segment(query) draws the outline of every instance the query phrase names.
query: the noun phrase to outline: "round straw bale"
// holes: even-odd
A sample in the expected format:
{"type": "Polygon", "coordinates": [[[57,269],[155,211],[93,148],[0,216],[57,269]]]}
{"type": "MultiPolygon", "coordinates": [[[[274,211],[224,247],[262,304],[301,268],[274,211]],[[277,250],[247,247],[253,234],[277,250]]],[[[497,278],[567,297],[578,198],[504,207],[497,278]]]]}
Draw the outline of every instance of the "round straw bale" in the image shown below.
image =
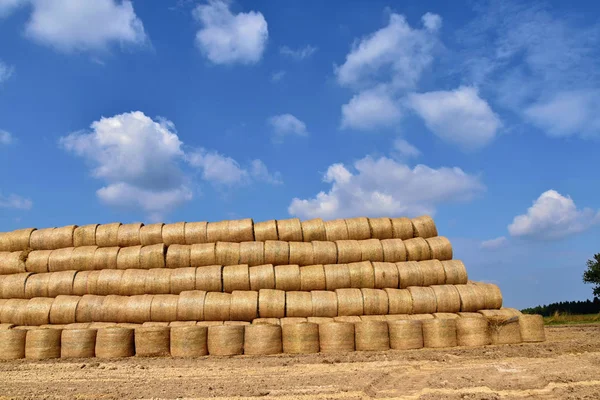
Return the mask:
{"type": "Polygon", "coordinates": [[[135,329],[119,327],[109,327],[98,329],[96,337],[95,354],[97,358],[113,358],[132,357],[135,353],[134,330],[135,329]]]}
{"type": "Polygon", "coordinates": [[[207,342],[208,354],[213,355],[222,356],[243,354],[244,344],[244,331],[245,327],[242,325],[220,325],[216,326],[208,326],[207,342]]]}
{"type": "Polygon", "coordinates": [[[483,318],[469,318],[461,317],[456,320],[457,338],[457,346],[468,346],[470,347],[490,345],[491,341],[490,332],[487,319],[483,318]]]}
{"type": "Polygon", "coordinates": [[[27,252],[17,251],[15,252],[0,252],[0,275],[7,275],[21,273],[26,272],[26,264],[27,252]]]}
{"type": "Polygon", "coordinates": [[[174,244],[185,245],[185,222],[176,222],[178,223],[165,224],[162,228],[162,241],[165,245],[169,246],[174,244]]]}
{"type": "Polygon", "coordinates": [[[64,324],[45,324],[38,327],[41,329],[57,329],[62,330],[64,329],[66,325],[64,324]]]}
{"type": "Polygon", "coordinates": [[[25,348],[27,331],[14,329],[5,329],[0,331],[0,359],[5,360],[10,360],[21,359],[25,357],[25,348]]]}
{"type": "Polygon", "coordinates": [[[223,287],[223,291],[230,293],[236,290],[250,290],[250,285],[249,270],[248,265],[244,264],[240,265],[233,265],[225,266],[222,271],[223,287]]]}
{"type": "Polygon", "coordinates": [[[130,323],[136,323],[141,324],[146,322],[151,321],[151,312],[154,295],[136,295],[128,297],[122,312],[125,314],[123,319],[130,323]]]}
{"type": "Polygon", "coordinates": [[[264,242],[249,241],[251,242],[244,242],[240,243],[240,264],[246,264],[250,266],[255,266],[264,264],[264,242]]]}
{"type": "Polygon", "coordinates": [[[0,232],[0,251],[12,252],[25,250],[32,247],[30,245],[30,240],[31,234],[37,229],[33,228],[26,228],[7,232],[0,232]]]}
{"type": "Polygon", "coordinates": [[[406,261],[407,257],[406,248],[403,241],[400,239],[385,239],[381,240],[381,244],[383,251],[383,260],[386,262],[393,262],[406,261]]]}
{"type": "Polygon", "coordinates": [[[376,239],[368,239],[364,240],[358,241],[361,251],[361,261],[383,261],[383,249],[380,240],[376,239]]]}
{"type": "Polygon", "coordinates": [[[312,323],[293,323],[291,324],[282,324],[282,336],[283,352],[287,354],[302,354],[319,353],[319,325],[312,323]]]}
{"type": "Polygon", "coordinates": [[[394,237],[392,222],[390,218],[368,218],[370,229],[370,238],[383,239],[390,239],[394,237]]]}
{"type": "Polygon", "coordinates": [[[230,313],[230,319],[236,321],[251,321],[258,317],[258,292],[254,291],[236,291],[238,290],[232,292],[231,296],[230,313]]]}
{"type": "Polygon", "coordinates": [[[442,285],[446,282],[445,272],[442,263],[438,260],[426,260],[419,262],[419,266],[422,273],[424,286],[442,285]]]}
{"type": "MultiPolygon", "coordinates": [[[[145,285],[148,274],[148,270],[136,269],[129,269],[125,270],[120,281],[118,294],[124,296],[141,295],[146,293],[145,289],[145,285]]],[[[76,283],[78,278],[80,273],[76,277],[76,283]]]]}
{"type": "Polygon", "coordinates": [[[388,288],[384,289],[388,296],[388,314],[411,314],[413,311],[412,297],[410,291],[406,289],[399,289],[388,288]]]}
{"type": "Polygon", "coordinates": [[[280,325],[261,324],[259,325],[247,325],[244,329],[244,354],[253,355],[265,355],[278,354],[282,352],[282,330],[280,325]]]}
{"type": "Polygon", "coordinates": [[[55,228],[46,228],[42,229],[38,229],[31,232],[29,243],[29,247],[33,250],[53,250],[52,243],[51,238],[52,240],[52,234],[55,228]]]}
{"type": "Polygon", "coordinates": [[[264,259],[265,263],[269,264],[278,265],[289,265],[289,243],[281,241],[269,241],[271,240],[265,242],[264,249],[264,259]]]}
{"type": "Polygon", "coordinates": [[[90,325],[90,323],[71,323],[73,324],[68,324],[64,325],[64,330],[81,329],[88,329],[90,325]]]}
{"type": "Polygon", "coordinates": [[[141,262],[141,253],[142,245],[137,246],[125,247],[121,249],[118,253],[117,258],[117,269],[125,270],[126,269],[138,269],[142,267],[141,262]]]}
{"type": "Polygon", "coordinates": [[[48,268],[49,272],[67,271],[71,270],[75,267],[72,262],[72,255],[75,248],[69,247],[71,248],[62,248],[54,250],[50,253],[48,263],[48,268]]]}
{"type": "Polygon", "coordinates": [[[379,321],[383,321],[387,322],[386,317],[385,315],[364,315],[359,317],[361,321],[362,322],[379,321]]]}
{"type": "Polygon", "coordinates": [[[521,336],[523,342],[542,342],[546,340],[545,336],[543,316],[539,315],[528,315],[524,314],[518,317],[521,336]]]}
{"type": "Polygon", "coordinates": [[[170,323],[168,322],[157,322],[149,321],[148,322],[144,322],[144,323],[140,325],[143,327],[168,327],[170,323]]]}
{"type": "Polygon", "coordinates": [[[503,314],[501,315],[516,316],[520,316],[524,314],[520,311],[516,309],[512,308],[508,308],[502,307],[499,311],[503,314]]]}
{"type": "Polygon", "coordinates": [[[252,321],[252,325],[267,324],[280,325],[280,318],[257,318],[252,321]]]}
{"type": "Polygon", "coordinates": [[[457,331],[456,320],[452,319],[430,319],[422,321],[423,329],[423,333],[424,347],[429,348],[436,348],[453,347],[457,346],[457,331]]]}
{"type": "Polygon", "coordinates": [[[49,318],[50,310],[52,306],[54,299],[48,298],[34,298],[29,300],[26,307],[24,311],[25,313],[24,319],[25,325],[36,326],[47,324],[49,323],[49,318]]]}
{"type": "Polygon", "coordinates": [[[318,218],[304,221],[302,221],[301,224],[304,242],[321,241],[326,241],[327,239],[325,225],[322,219],[318,218]]]}
{"type": "Polygon", "coordinates": [[[151,321],[156,322],[171,322],[177,320],[177,307],[179,296],[175,295],[167,294],[159,294],[154,296],[151,305],[151,321]]]}
{"type": "Polygon", "coordinates": [[[316,264],[334,264],[338,262],[337,255],[337,246],[335,242],[319,241],[312,241],[313,263],[316,264]]]}
{"type": "Polygon", "coordinates": [[[0,322],[4,323],[8,323],[16,325],[26,325],[26,311],[28,303],[28,300],[22,299],[8,299],[2,307],[0,317],[0,322]]]}
{"type": "Polygon", "coordinates": [[[319,342],[320,352],[325,353],[350,352],[355,350],[355,324],[344,322],[333,322],[329,323],[320,324],[318,328],[319,332],[319,342]]]}
{"type": "Polygon", "coordinates": [[[88,328],[91,329],[99,330],[100,329],[107,328],[118,327],[118,324],[110,322],[92,322],[94,323],[90,323],[88,328]]]}
{"type": "Polygon", "coordinates": [[[80,247],[75,247],[71,254],[71,262],[72,268],[79,271],[94,270],[94,255],[98,247],[96,246],[84,246],[80,247]]]}
{"type": "Polygon", "coordinates": [[[313,316],[312,303],[312,298],[310,292],[290,291],[286,293],[286,311],[285,315],[288,317],[309,317],[313,316]]]}
{"type": "Polygon", "coordinates": [[[348,228],[345,219],[337,219],[335,220],[325,221],[326,239],[328,241],[333,241],[331,242],[342,240],[349,240],[348,228]]]}
{"type": "Polygon", "coordinates": [[[373,267],[375,284],[375,288],[383,289],[386,288],[399,288],[399,278],[398,269],[395,263],[381,262],[372,262],[373,267]]]}
{"type": "Polygon", "coordinates": [[[358,217],[356,218],[351,218],[345,220],[348,232],[348,240],[362,240],[371,238],[371,230],[368,218],[364,217],[358,217]]]}
{"type": "Polygon", "coordinates": [[[245,218],[247,219],[235,220],[230,220],[228,224],[228,239],[227,241],[240,243],[241,242],[250,241],[254,241],[254,224],[252,218],[245,218]]]}
{"type": "Polygon", "coordinates": [[[274,267],[275,279],[275,285],[276,289],[286,291],[299,291],[301,287],[300,267],[297,265],[279,265],[274,267]]]}
{"type": "Polygon", "coordinates": [[[444,268],[446,279],[446,284],[466,284],[468,280],[467,270],[461,260],[446,260],[441,262],[444,268]]]}
{"type": "Polygon", "coordinates": [[[278,239],[279,241],[296,242],[302,242],[303,238],[302,227],[300,220],[297,218],[291,218],[293,219],[277,220],[278,239]]]}
{"type": "Polygon", "coordinates": [[[486,317],[482,314],[478,312],[458,312],[457,315],[462,318],[484,318],[486,317]]]}
{"type": "Polygon", "coordinates": [[[33,251],[28,254],[27,259],[25,263],[25,268],[27,272],[38,273],[42,273],[49,272],[49,257],[52,251],[53,250],[39,250],[37,251],[33,251]]]}
{"type": "Polygon", "coordinates": [[[170,356],[170,327],[142,327],[135,328],[134,335],[136,356],[143,357],[153,357],[170,356]]]}
{"type": "MultiPolygon", "coordinates": [[[[120,292],[121,279],[124,273],[124,270],[114,270],[110,269],[100,271],[97,282],[96,287],[96,294],[101,295],[105,295],[116,294],[120,292]]],[[[70,294],[68,293],[59,293],[62,294],[70,294]]]]}
{"type": "Polygon", "coordinates": [[[397,320],[388,322],[390,345],[391,349],[399,350],[416,349],[422,348],[424,346],[422,322],[417,320],[397,320]]]}
{"type": "Polygon", "coordinates": [[[337,316],[339,317],[334,317],[333,320],[335,322],[343,322],[354,323],[361,322],[361,317],[359,316],[337,316]]]}
{"type": "Polygon", "coordinates": [[[364,315],[383,315],[388,314],[389,306],[389,301],[387,293],[383,290],[366,288],[361,289],[363,297],[364,315]]]}
{"type": "Polygon", "coordinates": [[[207,237],[206,242],[209,243],[214,243],[222,241],[225,242],[230,242],[229,233],[229,229],[228,229],[230,221],[226,220],[222,220],[224,221],[210,222],[207,223],[207,229],[206,233],[207,237]]]}
{"type": "Polygon", "coordinates": [[[302,242],[289,242],[289,260],[290,264],[295,264],[303,266],[310,265],[314,264],[314,256],[313,247],[312,243],[302,242]]]}
{"type": "Polygon", "coordinates": [[[104,300],[101,307],[101,317],[100,321],[105,322],[110,322],[119,323],[128,322],[126,313],[122,312],[124,307],[128,301],[130,297],[126,297],[117,295],[107,295],[104,300]]]}
{"type": "Polygon", "coordinates": [[[97,330],[93,329],[64,329],[61,334],[61,358],[90,358],[95,357],[95,349],[97,330]]]}
{"type": "Polygon", "coordinates": [[[257,291],[263,289],[275,289],[275,277],[274,268],[272,264],[267,264],[263,265],[255,266],[249,268],[250,290],[257,291]]]}
{"type": "Polygon", "coordinates": [[[385,318],[388,322],[400,320],[408,320],[410,319],[408,314],[389,314],[384,316],[385,318]]]}
{"type": "Polygon", "coordinates": [[[166,258],[166,267],[171,269],[180,268],[187,268],[191,266],[191,246],[185,245],[171,245],[167,247],[166,258]]]}
{"type": "Polygon", "coordinates": [[[168,325],[170,328],[183,326],[196,326],[196,321],[174,321],[169,323],[168,324],[168,325]]]}
{"type": "Polygon", "coordinates": [[[334,322],[334,321],[332,317],[308,317],[307,320],[308,323],[315,323],[320,325],[321,324],[329,323],[334,322]]]}
{"type": "Polygon", "coordinates": [[[453,255],[452,246],[450,242],[446,237],[440,236],[428,238],[426,240],[429,246],[432,259],[443,260],[451,260],[453,255]]]}
{"type": "Polygon", "coordinates": [[[374,275],[373,264],[369,261],[365,261],[361,262],[347,263],[350,275],[350,287],[355,288],[374,288],[375,284],[375,279],[374,275]]]}
{"type": "Polygon", "coordinates": [[[141,245],[141,239],[140,232],[143,225],[142,223],[132,223],[128,224],[124,224],[119,226],[117,238],[118,246],[121,247],[136,246],[141,245]]]}
{"type": "Polygon", "coordinates": [[[206,292],[201,290],[196,290],[192,291],[187,291],[180,293],[177,308],[177,320],[182,321],[200,321],[204,320],[204,303],[206,295],[206,292]]]}
{"type": "Polygon", "coordinates": [[[277,223],[274,219],[267,221],[255,223],[253,228],[255,241],[260,241],[264,242],[268,240],[274,240],[274,241],[278,240],[277,223]]]}
{"type": "Polygon", "coordinates": [[[17,274],[7,275],[0,277],[0,298],[7,299],[21,299],[25,298],[25,292],[26,282],[32,274],[30,273],[19,273],[17,274]]]}
{"type": "Polygon", "coordinates": [[[120,251],[120,247],[106,247],[104,248],[99,248],[95,251],[94,256],[94,270],[115,269],[117,268],[117,262],[118,254],[120,251]]]}
{"type": "Polygon", "coordinates": [[[96,233],[96,245],[100,247],[118,247],[118,231],[121,223],[117,222],[117,223],[102,224],[97,226],[96,233]]]}
{"type": "Polygon", "coordinates": [[[209,292],[222,292],[222,265],[213,265],[209,266],[198,267],[196,270],[196,279],[195,290],[203,290],[209,292]]]}
{"type": "Polygon", "coordinates": [[[197,321],[196,324],[196,326],[202,326],[206,327],[213,326],[219,326],[224,325],[224,321],[197,321]]]}
{"type": "Polygon", "coordinates": [[[50,310],[49,317],[49,324],[67,324],[76,322],[76,315],[78,304],[81,300],[81,297],[75,296],[62,295],[56,297],[53,301],[52,306],[50,310]]]}
{"type": "Polygon", "coordinates": [[[413,223],[414,235],[416,237],[420,237],[425,239],[428,238],[438,236],[437,229],[433,220],[430,216],[424,215],[419,217],[411,219],[412,225],[413,223]]]}
{"type": "Polygon", "coordinates": [[[359,241],[355,240],[339,240],[335,242],[337,247],[337,262],[341,264],[345,263],[358,262],[362,261],[362,249],[359,241]]]}
{"type": "Polygon", "coordinates": [[[232,295],[229,293],[211,292],[207,292],[204,303],[204,320],[209,321],[223,321],[230,320],[230,313],[231,299],[232,295]]]}
{"type": "Polygon", "coordinates": [[[305,266],[300,269],[300,291],[325,290],[326,288],[326,281],[324,269],[323,265],[320,264],[316,265],[305,266]]]}
{"type": "Polygon", "coordinates": [[[90,224],[83,226],[79,226],[75,229],[73,237],[73,247],[90,246],[96,246],[96,232],[99,225],[97,224],[90,224]]]}
{"type": "Polygon", "coordinates": [[[177,327],[172,327],[170,331],[170,352],[173,357],[198,357],[207,355],[208,353],[207,343],[208,327],[204,326],[179,326],[177,327]]]}
{"type": "Polygon", "coordinates": [[[77,271],[63,271],[59,272],[56,272],[52,274],[49,280],[48,287],[48,297],[55,297],[59,295],[72,295],[73,285],[77,271]]]}
{"type": "Polygon", "coordinates": [[[39,274],[34,274],[30,276],[26,281],[25,286],[25,295],[24,297],[29,299],[37,297],[48,297],[48,289],[49,281],[52,275],[51,273],[43,273],[39,274]]]}
{"type": "Polygon", "coordinates": [[[259,318],[283,318],[285,315],[285,306],[286,294],[283,290],[269,289],[261,289],[259,292],[259,298],[258,302],[259,310],[259,318]]]}
{"type": "Polygon", "coordinates": [[[55,228],[50,235],[50,245],[52,249],[57,249],[61,248],[74,247],[74,232],[77,227],[77,225],[62,226],[64,227],[55,228]]]}
{"type": "Polygon", "coordinates": [[[494,284],[479,282],[473,282],[473,284],[483,290],[485,298],[485,309],[501,309],[503,301],[502,294],[498,286],[494,284]]]}
{"type": "Polygon", "coordinates": [[[411,313],[418,314],[422,314],[433,313],[437,311],[437,302],[435,293],[431,287],[408,287],[408,291],[409,291],[411,295],[413,308],[411,313]]]}
{"type": "Polygon", "coordinates": [[[326,290],[333,291],[339,288],[347,288],[351,287],[350,271],[347,264],[328,264],[324,265],[324,269],[326,285],[326,290]]]}
{"type": "Polygon", "coordinates": [[[40,329],[40,327],[36,326],[24,326],[18,325],[20,326],[15,326],[15,327],[11,329],[16,330],[24,330],[22,331],[35,330],[40,329]]]}
{"type": "Polygon", "coordinates": [[[388,327],[388,323],[385,321],[362,321],[355,324],[355,346],[357,351],[382,351],[390,349],[390,343],[388,327]]]}
{"type": "Polygon", "coordinates": [[[419,263],[414,261],[409,261],[405,262],[397,262],[396,265],[398,269],[399,275],[399,287],[403,289],[413,286],[423,286],[424,276],[419,263]]]}
{"type": "Polygon", "coordinates": [[[337,293],[330,291],[311,291],[312,311],[312,315],[316,317],[328,317],[332,318],[338,316],[338,310],[337,293]]]}
{"type": "Polygon", "coordinates": [[[140,244],[143,246],[148,246],[163,243],[162,234],[162,230],[165,223],[154,223],[156,224],[145,225],[141,227],[140,232],[140,244]]]}
{"type": "Polygon", "coordinates": [[[416,237],[404,241],[407,253],[407,261],[418,261],[427,260],[431,259],[431,252],[428,244],[426,240],[420,237],[416,237]]]}
{"type": "Polygon", "coordinates": [[[185,244],[190,245],[194,244],[207,243],[207,221],[201,222],[187,222],[185,225],[184,230],[185,244]]]}
{"type": "Polygon", "coordinates": [[[81,297],[81,298],[77,306],[76,311],[76,321],[83,323],[100,321],[101,317],[100,313],[105,297],[101,296],[93,295],[85,295],[81,297]]]}
{"type": "Polygon", "coordinates": [[[146,276],[144,288],[144,293],[149,294],[167,294],[171,293],[171,280],[172,274],[174,270],[166,268],[157,268],[157,269],[146,270],[146,276]]]}
{"type": "Polygon", "coordinates": [[[226,266],[231,265],[235,265],[239,264],[240,256],[240,244],[232,242],[217,242],[216,247],[216,263],[222,265],[226,266]]]}
{"type": "Polygon", "coordinates": [[[341,288],[335,290],[337,297],[338,306],[337,315],[340,316],[356,316],[363,315],[364,311],[363,295],[360,289],[356,288],[341,288]]]}
{"type": "Polygon", "coordinates": [[[305,317],[287,317],[279,319],[281,327],[287,324],[294,324],[303,323],[307,323],[307,318],[305,317]]]}
{"type": "Polygon", "coordinates": [[[459,293],[454,285],[436,285],[431,287],[434,292],[436,297],[437,309],[437,313],[455,313],[460,312],[461,306],[461,302],[459,293]]]}
{"type": "Polygon", "coordinates": [[[491,343],[496,345],[499,344],[514,344],[522,342],[519,320],[518,316],[509,317],[505,315],[486,316],[490,329],[491,343]]]}
{"type": "Polygon", "coordinates": [[[161,244],[148,245],[142,246],[140,250],[139,259],[140,264],[139,268],[145,269],[162,268],[166,267],[166,260],[167,248],[164,244],[160,243],[161,244]]]}
{"type": "MultiPolygon", "coordinates": [[[[114,326],[119,327],[121,327],[125,328],[134,329],[134,330],[139,327],[144,326],[143,324],[127,323],[119,323],[114,326]]],[[[160,323],[156,323],[154,324],[158,324],[160,323]]],[[[169,324],[170,326],[170,323],[169,324]]]]}
{"type": "Polygon", "coordinates": [[[433,317],[437,319],[456,319],[460,318],[457,313],[438,312],[433,314],[433,317]]]}
{"type": "MultiPolygon", "coordinates": [[[[87,271],[79,272],[76,276],[80,274],[87,274],[87,289],[86,294],[98,294],[97,291],[97,284],[99,276],[101,271],[95,271],[87,271]]],[[[75,290],[75,285],[76,281],[74,281],[73,290],[75,290]]]]}
{"type": "Polygon", "coordinates": [[[461,307],[460,311],[465,312],[476,312],[480,310],[485,309],[486,304],[485,301],[485,293],[478,286],[470,284],[465,285],[454,285],[459,294],[461,302],[461,307]]]}
{"type": "Polygon", "coordinates": [[[41,360],[45,359],[60,358],[61,352],[61,330],[47,329],[33,329],[27,331],[25,347],[25,358],[28,359],[41,360]]]}
{"type": "Polygon", "coordinates": [[[409,239],[414,237],[414,230],[412,222],[409,218],[403,217],[398,218],[391,218],[393,237],[404,240],[409,239]]]}
{"type": "Polygon", "coordinates": [[[188,268],[180,268],[171,270],[170,279],[170,294],[179,294],[185,291],[194,290],[196,283],[196,268],[190,267],[188,268]]]}

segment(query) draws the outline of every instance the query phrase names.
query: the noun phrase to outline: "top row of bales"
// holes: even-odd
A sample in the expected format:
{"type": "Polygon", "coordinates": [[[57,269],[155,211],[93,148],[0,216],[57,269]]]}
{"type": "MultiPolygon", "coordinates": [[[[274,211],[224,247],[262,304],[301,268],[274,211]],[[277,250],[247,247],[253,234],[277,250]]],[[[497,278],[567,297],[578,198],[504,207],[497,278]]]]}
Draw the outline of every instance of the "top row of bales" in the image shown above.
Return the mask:
{"type": "Polygon", "coordinates": [[[275,240],[297,242],[379,239],[409,239],[415,237],[430,238],[438,235],[436,225],[430,216],[421,216],[416,218],[369,218],[363,217],[325,221],[318,219],[302,221],[296,218],[283,220],[272,220],[255,223],[252,219],[230,220],[215,222],[181,222],[168,224],[160,223],[145,225],[141,223],[123,224],[119,223],[101,224],[94,224],[82,226],[72,225],[56,228],[36,229],[32,228],[0,233],[0,251],[51,250],[72,247],[90,246],[107,247],[123,247],[159,244],[195,244],[221,242],[239,242],[275,240]]]}

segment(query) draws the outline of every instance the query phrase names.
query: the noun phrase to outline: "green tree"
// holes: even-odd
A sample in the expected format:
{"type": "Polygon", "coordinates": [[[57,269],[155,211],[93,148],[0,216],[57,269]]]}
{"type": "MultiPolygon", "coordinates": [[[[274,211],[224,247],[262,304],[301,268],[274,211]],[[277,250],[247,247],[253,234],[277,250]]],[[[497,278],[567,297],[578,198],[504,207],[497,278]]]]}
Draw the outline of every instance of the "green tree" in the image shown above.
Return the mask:
{"type": "Polygon", "coordinates": [[[583,282],[585,283],[594,284],[593,293],[595,297],[600,297],[600,253],[594,255],[593,259],[587,261],[587,269],[583,275],[583,282]]]}

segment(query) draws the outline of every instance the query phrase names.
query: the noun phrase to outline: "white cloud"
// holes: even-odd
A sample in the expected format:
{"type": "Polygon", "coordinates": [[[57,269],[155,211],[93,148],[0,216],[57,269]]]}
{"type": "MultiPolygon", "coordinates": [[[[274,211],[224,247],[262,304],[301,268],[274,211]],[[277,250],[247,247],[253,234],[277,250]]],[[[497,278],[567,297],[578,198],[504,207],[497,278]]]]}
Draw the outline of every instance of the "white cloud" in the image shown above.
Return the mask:
{"type": "Polygon", "coordinates": [[[286,71],[280,70],[281,71],[274,72],[271,76],[271,81],[277,83],[275,82],[280,82],[285,76],[286,75],[286,71]]]}
{"type": "Polygon", "coordinates": [[[484,241],[481,242],[480,247],[483,249],[490,250],[494,250],[502,247],[506,245],[508,241],[506,237],[502,236],[497,238],[484,241]]]}
{"type": "Polygon", "coordinates": [[[491,142],[502,124],[499,118],[492,110],[486,101],[479,97],[477,88],[462,86],[452,91],[436,91],[419,94],[411,94],[408,98],[409,104],[424,121],[428,129],[446,141],[454,143],[466,150],[474,150],[482,148],[491,142]]]}
{"type": "Polygon", "coordinates": [[[0,129],[0,145],[8,145],[12,143],[13,143],[14,140],[12,135],[8,132],[0,129]]]}
{"type": "Polygon", "coordinates": [[[267,123],[271,126],[274,136],[274,141],[281,142],[285,136],[291,135],[300,136],[307,136],[308,134],[306,124],[293,115],[288,113],[289,114],[281,114],[268,118],[267,123]]]}
{"type": "Polygon", "coordinates": [[[255,180],[264,182],[276,185],[283,183],[280,172],[270,173],[266,165],[261,160],[257,159],[251,162],[250,169],[250,174],[255,180]]]}
{"type": "Polygon", "coordinates": [[[0,18],[4,17],[8,15],[12,12],[18,7],[27,4],[27,3],[32,0],[0,0],[0,18]]]}
{"type": "Polygon", "coordinates": [[[350,128],[360,130],[370,130],[375,128],[392,126],[400,121],[402,114],[398,104],[385,90],[379,89],[374,89],[361,92],[353,96],[348,104],[342,105],[342,115],[341,128],[346,129],[350,128]]]}
{"type": "Polygon", "coordinates": [[[403,139],[399,138],[394,141],[393,146],[393,151],[397,154],[398,158],[403,159],[415,158],[421,156],[421,151],[413,145],[403,139]]]}
{"type": "Polygon", "coordinates": [[[294,50],[287,46],[280,47],[280,54],[287,56],[299,61],[309,57],[313,55],[317,51],[317,47],[309,45],[305,45],[307,46],[294,50]]]}
{"type": "Polygon", "coordinates": [[[442,19],[439,15],[428,12],[422,16],[423,25],[424,25],[427,30],[432,31],[436,31],[440,29],[442,24],[442,19]]]}
{"type": "Polygon", "coordinates": [[[229,2],[222,0],[208,0],[208,4],[200,5],[193,12],[194,18],[202,24],[202,28],[196,34],[196,44],[209,60],[215,64],[231,64],[235,63],[248,64],[255,64],[262,58],[268,39],[268,30],[267,23],[262,13],[253,11],[246,13],[233,14],[229,8],[229,2]]]}
{"type": "Polygon", "coordinates": [[[28,210],[32,208],[33,203],[30,199],[19,196],[14,194],[9,194],[8,196],[4,196],[0,191],[0,208],[7,208],[24,210],[28,210]]]}
{"type": "Polygon", "coordinates": [[[14,71],[14,67],[11,66],[5,63],[0,60],[0,84],[7,80],[13,75],[14,71]]]}
{"type": "Polygon", "coordinates": [[[568,196],[566,197],[554,190],[548,190],[540,195],[539,197],[528,210],[526,214],[515,217],[513,221],[508,227],[509,232],[512,236],[527,237],[543,239],[556,239],[585,231],[594,225],[600,223],[600,211],[595,211],[589,208],[578,209],[572,199],[568,196]]]}
{"type": "Polygon", "coordinates": [[[410,215],[433,214],[438,205],[445,202],[468,201],[485,189],[479,178],[466,173],[459,168],[444,168],[434,169],[424,165],[418,165],[412,169],[406,165],[384,157],[377,159],[366,157],[354,163],[355,174],[342,164],[334,164],[329,167],[323,179],[327,183],[332,184],[328,192],[321,192],[311,199],[293,199],[288,209],[290,214],[303,218],[342,218],[363,215],[381,216],[388,215],[410,215]]]}

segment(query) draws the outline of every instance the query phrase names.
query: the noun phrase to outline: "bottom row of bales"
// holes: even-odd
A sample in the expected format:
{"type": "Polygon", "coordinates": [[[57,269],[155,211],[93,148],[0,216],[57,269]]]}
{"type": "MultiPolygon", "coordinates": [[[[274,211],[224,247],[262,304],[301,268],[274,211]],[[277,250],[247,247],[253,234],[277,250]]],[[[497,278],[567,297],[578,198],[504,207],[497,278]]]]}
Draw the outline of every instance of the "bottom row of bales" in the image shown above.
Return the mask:
{"type": "Polygon", "coordinates": [[[29,329],[0,329],[0,359],[22,359],[81,358],[116,358],[136,356],[157,357],[162,356],[185,357],[241,355],[301,354],[364,351],[402,350],[424,348],[446,348],[460,346],[476,347],[492,344],[507,344],[545,341],[543,318],[538,315],[522,315],[506,319],[480,318],[437,318],[422,320],[398,320],[394,321],[374,320],[355,322],[347,322],[271,324],[238,324],[205,326],[197,325],[173,326],[140,326],[136,328],[117,326],[95,329],[86,328],[64,329],[39,328],[29,329]]]}

